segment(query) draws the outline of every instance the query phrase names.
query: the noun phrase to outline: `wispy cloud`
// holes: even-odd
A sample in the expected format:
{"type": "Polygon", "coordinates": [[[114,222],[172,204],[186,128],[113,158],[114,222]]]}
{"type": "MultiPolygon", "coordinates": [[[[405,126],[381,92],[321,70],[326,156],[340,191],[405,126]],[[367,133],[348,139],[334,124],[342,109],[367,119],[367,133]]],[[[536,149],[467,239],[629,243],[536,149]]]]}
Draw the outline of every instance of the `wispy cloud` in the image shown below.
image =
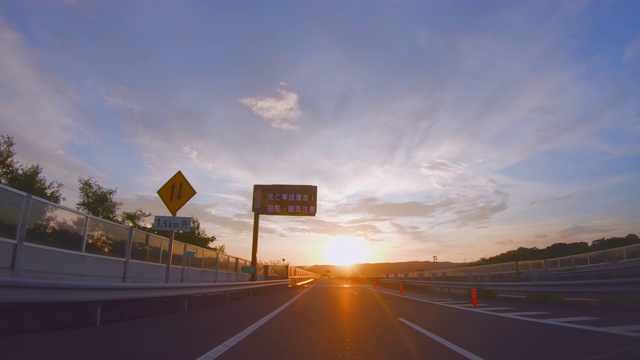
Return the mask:
{"type": "Polygon", "coordinates": [[[616,230],[613,228],[608,228],[596,227],[585,225],[574,225],[564,229],[555,233],[560,237],[561,240],[566,241],[570,240],[573,238],[579,237],[583,235],[599,236],[610,232],[616,230]]]}
{"type": "Polygon", "coordinates": [[[198,161],[198,152],[192,148],[188,145],[185,145],[182,150],[193,162],[198,161]]]}
{"type": "Polygon", "coordinates": [[[548,199],[543,199],[531,201],[528,206],[539,205],[546,205],[551,203],[558,202],[575,199],[577,198],[580,199],[584,199],[588,196],[586,194],[582,194],[573,193],[565,195],[556,197],[548,199]]]}
{"type": "Polygon", "coordinates": [[[639,37],[634,40],[626,47],[624,57],[624,61],[627,62],[632,62],[638,60],[639,57],[640,59],[640,37],[639,37]]]}
{"type": "Polygon", "coordinates": [[[246,97],[238,101],[251,108],[254,113],[269,121],[272,127],[287,130],[291,130],[298,129],[296,122],[301,113],[298,102],[298,94],[284,90],[278,88],[281,98],[261,96],[263,97],[246,97]]]}
{"type": "Polygon", "coordinates": [[[142,108],[137,104],[128,99],[129,91],[125,86],[121,85],[117,86],[113,85],[102,91],[102,94],[107,104],[124,109],[133,114],[139,114],[142,108]]]}
{"type": "Polygon", "coordinates": [[[427,176],[436,188],[440,189],[440,199],[439,203],[444,205],[440,211],[454,216],[448,221],[460,227],[473,224],[477,225],[485,223],[494,215],[507,209],[510,196],[505,190],[505,186],[490,178],[471,173],[469,167],[464,164],[442,159],[437,159],[421,165],[421,172],[427,176]]]}

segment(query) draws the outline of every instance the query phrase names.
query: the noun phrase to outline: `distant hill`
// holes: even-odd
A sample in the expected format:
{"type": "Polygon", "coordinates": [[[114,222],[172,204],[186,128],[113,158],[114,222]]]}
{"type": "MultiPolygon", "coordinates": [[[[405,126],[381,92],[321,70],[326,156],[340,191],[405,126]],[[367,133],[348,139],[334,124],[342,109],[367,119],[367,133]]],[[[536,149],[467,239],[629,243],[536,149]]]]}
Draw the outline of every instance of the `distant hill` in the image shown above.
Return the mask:
{"type": "Polygon", "coordinates": [[[338,277],[349,276],[354,276],[373,277],[391,274],[427,270],[425,271],[444,269],[463,266],[463,263],[440,262],[422,261],[412,261],[408,262],[382,263],[372,263],[356,264],[348,266],[328,265],[315,265],[299,267],[305,270],[319,274],[338,277]]]}

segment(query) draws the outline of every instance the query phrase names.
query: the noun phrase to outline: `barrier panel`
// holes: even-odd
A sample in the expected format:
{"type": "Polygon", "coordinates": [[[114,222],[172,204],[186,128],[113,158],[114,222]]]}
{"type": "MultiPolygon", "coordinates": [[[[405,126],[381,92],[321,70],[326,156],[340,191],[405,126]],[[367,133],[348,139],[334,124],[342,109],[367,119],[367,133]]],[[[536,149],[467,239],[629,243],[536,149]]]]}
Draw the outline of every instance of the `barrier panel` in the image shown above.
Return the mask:
{"type": "MultiPolygon", "coordinates": [[[[438,279],[457,278],[467,281],[476,280],[492,281],[493,276],[499,281],[504,281],[506,277],[514,281],[521,279],[517,275],[531,275],[535,278],[542,274],[557,271],[561,272],[571,271],[575,272],[605,269],[607,265],[621,267],[640,267],[640,243],[623,247],[543,260],[535,260],[453,268],[394,274],[387,274],[385,278],[429,279],[434,280],[438,279]]],[[[613,268],[612,273],[617,271],[613,268]]]]}
{"type": "MultiPolygon", "coordinates": [[[[168,255],[169,239],[120,224],[101,219],[24,193],[0,184],[0,276],[49,279],[109,282],[141,282],[146,283],[163,282],[168,255]]],[[[178,241],[174,241],[171,263],[172,269],[170,282],[227,282],[248,281],[249,274],[241,272],[242,266],[250,265],[250,261],[178,241]]]]}

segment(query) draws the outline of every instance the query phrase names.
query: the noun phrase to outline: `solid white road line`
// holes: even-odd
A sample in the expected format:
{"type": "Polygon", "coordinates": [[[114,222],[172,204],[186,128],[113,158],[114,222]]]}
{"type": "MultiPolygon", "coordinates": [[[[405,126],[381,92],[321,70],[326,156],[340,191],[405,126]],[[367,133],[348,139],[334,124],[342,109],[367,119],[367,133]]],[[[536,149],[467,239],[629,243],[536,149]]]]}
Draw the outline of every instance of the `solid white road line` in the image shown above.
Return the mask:
{"type": "Polygon", "coordinates": [[[403,318],[397,318],[402,322],[423,334],[429,337],[443,345],[460,354],[470,359],[475,360],[483,360],[482,358],[454,344],[426,330],[414,324],[403,318]]]}
{"type": "Polygon", "coordinates": [[[640,331],[640,325],[623,325],[621,326],[613,326],[607,327],[604,329],[615,331],[640,331]]]}
{"type": "Polygon", "coordinates": [[[213,360],[232,347],[242,340],[279,313],[294,302],[311,288],[310,286],[294,298],[289,301],[271,313],[223,343],[200,357],[196,360],[213,360]]]}
{"type": "Polygon", "coordinates": [[[548,312],[511,312],[507,313],[504,313],[513,316],[523,316],[540,315],[546,315],[551,314],[548,312]]]}
{"type": "Polygon", "coordinates": [[[569,317],[565,318],[561,318],[543,319],[543,321],[550,322],[550,323],[563,322],[583,321],[594,320],[598,320],[601,318],[591,317],[569,317]]]}
{"type": "Polygon", "coordinates": [[[354,294],[359,296],[360,295],[356,292],[352,290],[348,290],[354,294]]]}

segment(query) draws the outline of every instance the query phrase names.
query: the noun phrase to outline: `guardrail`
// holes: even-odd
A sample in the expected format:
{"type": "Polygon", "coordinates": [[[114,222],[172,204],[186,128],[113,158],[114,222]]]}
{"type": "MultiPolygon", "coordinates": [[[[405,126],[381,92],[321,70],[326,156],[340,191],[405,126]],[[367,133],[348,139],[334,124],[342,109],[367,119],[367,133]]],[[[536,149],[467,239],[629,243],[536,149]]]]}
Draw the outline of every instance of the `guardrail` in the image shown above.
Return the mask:
{"type": "Polygon", "coordinates": [[[199,295],[207,295],[233,292],[289,285],[291,280],[277,280],[254,282],[240,282],[205,284],[129,284],[72,282],[14,278],[0,278],[0,302],[28,302],[33,303],[56,302],[103,301],[159,298],[180,296],[185,297],[199,295]]]}
{"type": "Polygon", "coordinates": [[[306,270],[287,265],[273,265],[275,264],[267,265],[262,265],[262,274],[264,274],[265,280],[276,279],[287,279],[291,280],[291,286],[303,285],[309,282],[320,278],[320,275],[306,270]]]}
{"type": "MultiPolygon", "coordinates": [[[[166,263],[170,261],[172,269],[170,282],[240,282],[249,280],[249,274],[241,271],[242,267],[250,265],[251,261],[174,240],[171,260],[168,260],[168,238],[163,237],[89,215],[67,207],[44,200],[0,184],[0,276],[55,279],[63,280],[132,283],[164,283],[166,263]]],[[[257,271],[261,274],[264,269],[259,265],[257,271]]],[[[262,279],[268,278],[268,273],[264,272],[262,279]]],[[[292,266],[289,271],[296,271],[292,266]]]]}
{"type": "Polygon", "coordinates": [[[414,286],[418,288],[432,288],[442,290],[456,289],[457,290],[469,290],[475,287],[480,287],[485,290],[508,293],[610,293],[635,294],[640,296],[640,278],[634,278],[630,279],[599,280],[587,281],[565,281],[543,282],[526,282],[488,283],[460,282],[421,281],[409,280],[381,279],[381,282],[392,284],[403,284],[403,286],[414,286]]]}
{"type": "Polygon", "coordinates": [[[618,275],[629,273],[631,277],[640,274],[640,243],[623,247],[563,257],[542,260],[520,261],[496,264],[460,267],[432,270],[418,271],[387,275],[388,278],[432,280],[440,279],[445,280],[470,281],[474,280],[483,282],[500,281],[537,281],[552,277],[562,278],[563,274],[569,276],[598,276],[598,271],[604,276],[608,273],[618,275]]]}
{"type": "Polygon", "coordinates": [[[6,328],[0,329],[0,334],[13,334],[28,331],[58,328],[60,322],[72,322],[67,326],[101,326],[103,306],[111,319],[123,320],[132,317],[136,317],[148,310],[153,299],[165,299],[167,304],[178,301],[178,305],[171,310],[169,305],[164,305],[161,312],[172,311],[187,311],[189,307],[189,299],[199,300],[195,303],[200,305],[206,296],[225,295],[227,304],[232,293],[248,292],[251,296],[255,290],[265,290],[289,286],[291,280],[281,280],[208,284],[137,284],[91,283],[13,278],[0,278],[0,311],[0,315],[5,319],[5,325],[12,324],[6,328]],[[144,301],[137,311],[132,311],[129,301],[144,301]],[[34,320],[37,316],[39,324],[34,325],[34,320]],[[63,316],[52,320],[56,316],[63,316]],[[72,311],[75,315],[71,316],[72,311]]]}
{"type": "Polygon", "coordinates": [[[627,279],[576,281],[526,282],[488,283],[458,282],[425,281],[390,279],[381,279],[381,286],[389,287],[397,289],[402,293],[405,291],[418,293],[423,292],[436,292],[455,293],[468,296],[475,288],[479,297],[490,298],[501,297],[523,299],[531,301],[558,302],[576,302],[592,304],[611,304],[638,307],[640,303],[640,278],[627,279]]]}

